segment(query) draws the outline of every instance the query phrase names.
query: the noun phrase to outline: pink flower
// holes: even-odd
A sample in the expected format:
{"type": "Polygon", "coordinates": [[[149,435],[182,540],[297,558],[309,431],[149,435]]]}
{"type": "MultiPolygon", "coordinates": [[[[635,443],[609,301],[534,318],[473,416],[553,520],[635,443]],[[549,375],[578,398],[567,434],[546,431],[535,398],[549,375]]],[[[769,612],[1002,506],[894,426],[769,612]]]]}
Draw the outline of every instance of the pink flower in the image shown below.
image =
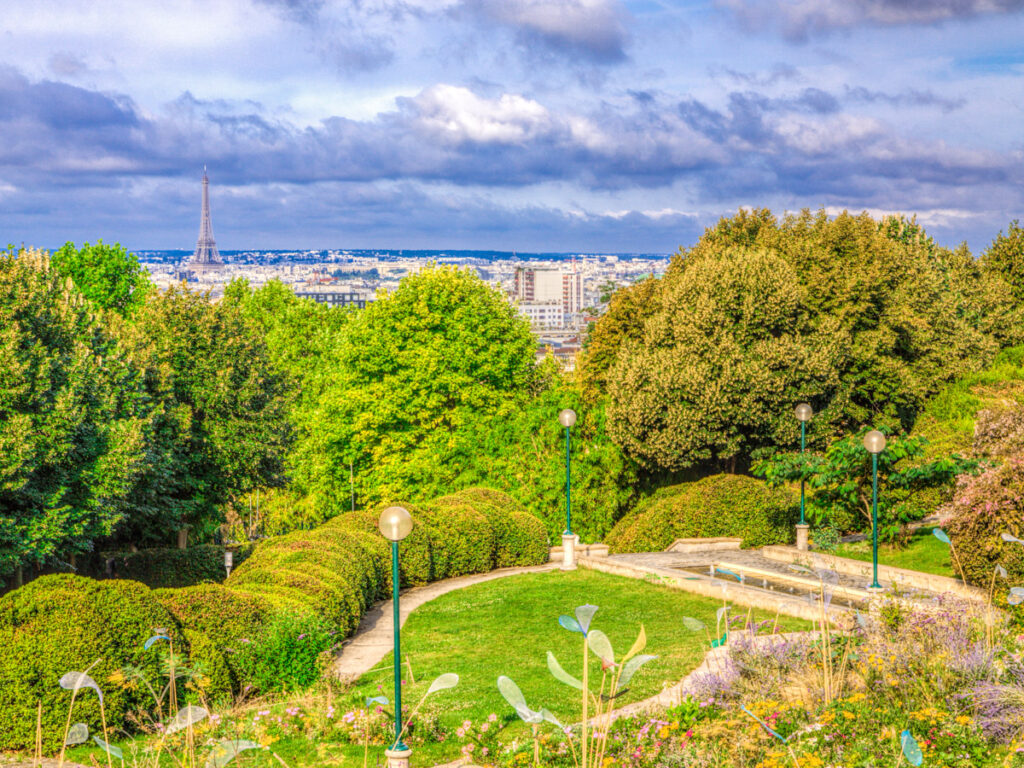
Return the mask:
{"type": "Polygon", "coordinates": [[[470,729],[472,725],[470,720],[464,720],[462,724],[462,728],[466,729],[470,729]]]}
{"type": "Polygon", "coordinates": [[[498,717],[495,713],[492,713],[488,716],[487,720],[492,723],[497,721],[498,717]]]}
{"type": "Polygon", "coordinates": [[[480,727],[480,731],[483,732],[487,732],[489,728],[489,723],[485,722],[480,727]]]}
{"type": "Polygon", "coordinates": [[[489,752],[488,748],[484,747],[481,751],[482,755],[486,756],[489,752]]]}
{"type": "Polygon", "coordinates": [[[465,731],[463,728],[460,728],[456,729],[456,734],[459,738],[463,738],[465,735],[465,731]]]}

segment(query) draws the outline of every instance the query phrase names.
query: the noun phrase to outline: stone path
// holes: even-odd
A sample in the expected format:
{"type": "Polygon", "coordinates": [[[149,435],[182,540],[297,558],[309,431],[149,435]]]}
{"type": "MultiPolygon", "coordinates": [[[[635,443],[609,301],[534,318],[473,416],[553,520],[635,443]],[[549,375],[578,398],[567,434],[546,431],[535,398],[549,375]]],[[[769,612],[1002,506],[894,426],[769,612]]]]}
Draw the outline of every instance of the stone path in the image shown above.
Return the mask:
{"type": "MultiPolygon", "coordinates": [[[[344,645],[332,667],[333,674],[342,681],[354,681],[373,668],[393,649],[393,603],[389,600],[377,604],[364,616],[354,635],[344,645]]],[[[482,574],[476,574],[453,578],[406,590],[400,593],[400,627],[404,625],[410,613],[423,604],[449,592],[475,584],[519,574],[548,571],[559,567],[554,562],[536,566],[505,568],[482,574]]]]}

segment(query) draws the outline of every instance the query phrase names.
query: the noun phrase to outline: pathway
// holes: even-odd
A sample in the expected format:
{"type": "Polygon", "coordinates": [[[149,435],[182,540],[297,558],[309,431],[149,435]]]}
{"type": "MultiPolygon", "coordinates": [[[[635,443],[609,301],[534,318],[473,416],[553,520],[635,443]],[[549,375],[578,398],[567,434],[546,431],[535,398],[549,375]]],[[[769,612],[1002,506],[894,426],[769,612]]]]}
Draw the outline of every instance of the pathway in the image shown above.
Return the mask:
{"type": "MultiPolygon", "coordinates": [[[[333,674],[342,681],[354,681],[373,668],[393,649],[393,602],[389,600],[377,604],[367,612],[353,636],[344,645],[332,667],[333,674]]],[[[440,581],[403,591],[400,596],[400,626],[404,625],[410,613],[423,604],[449,592],[475,584],[524,573],[540,572],[556,569],[559,564],[547,563],[542,565],[499,569],[483,574],[474,574],[440,581]]]]}

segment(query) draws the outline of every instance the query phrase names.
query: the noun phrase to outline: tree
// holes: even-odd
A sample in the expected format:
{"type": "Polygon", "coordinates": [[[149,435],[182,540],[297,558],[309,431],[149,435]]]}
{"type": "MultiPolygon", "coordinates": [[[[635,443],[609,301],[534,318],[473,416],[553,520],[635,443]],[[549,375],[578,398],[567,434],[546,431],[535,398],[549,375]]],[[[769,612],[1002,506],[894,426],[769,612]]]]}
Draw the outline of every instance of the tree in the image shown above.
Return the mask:
{"type": "Polygon", "coordinates": [[[61,274],[70,277],[81,294],[100,308],[113,311],[124,316],[132,316],[145,302],[147,297],[155,288],[149,279],[148,274],[135,255],[127,252],[120,244],[106,245],[100,240],[94,245],[85,242],[79,249],[70,241],[51,255],[51,267],[61,274]]]}
{"type": "Polygon", "coordinates": [[[144,371],[147,393],[158,406],[149,432],[149,465],[142,481],[133,491],[134,514],[117,535],[133,542],[167,543],[168,534],[186,525],[202,533],[221,520],[220,506],[258,486],[274,486],[283,483],[283,462],[292,430],[287,418],[287,380],[275,369],[260,331],[233,302],[211,304],[207,294],[198,294],[182,287],[155,294],[138,312],[133,322],[123,327],[123,339],[137,365],[144,371]]]}
{"type": "Polygon", "coordinates": [[[609,308],[588,333],[584,353],[579,362],[584,391],[589,401],[593,401],[607,391],[608,373],[623,346],[639,341],[642,337],[645,320],[660,308],[658,294],[662,282],[653,278],[648,278],[633,285],[619,289],[612,294],[609,308]]]}
{"type": "Polygon", "coordinates": [[[318,503],[337,508],[347,507],[349,491],[348,464],[353,460],[362,504],[386,498],[424,499],[448,490],[456,475],[471,462],[474,447],[459,439],[478,418],[510,418],[521,398],[534,391],[537,379],[534,360],[536,341],[527,324],[500,293],[490,288],[469,270],[430,266],[402,280],[397,290],[352,316],[334,351],[323,364],[323,388],[316,404],[303,415],[301,429],[310,438],[297,445],[294,475],[302,491],[316,494],[318,503]]]}
{"type": "Polygon", "coordinates": [[[132,483],[142,469],[144,456],[144,428],[149,416],[138,375],[86,301],[68,279],[52,268],[45,252],[10,250],[0,256],[0,577],[25,564],[91,550],[93,539],[109,534],[126,513],[132,483]]]}
{"type": "Polygon", "coordinates": [[[1010,223],[1006,235],[1001,231],[981,257],[982,268],[987,272],[1001,276],[1010,286],[1014,296],[1018,302],[1024,301],[1024,230],[1017,219],[1010,223]]]}
{"type": "MultiPolygon", "coordinates": [[[[856,530],[871,527],[873,481],[872,458],[862,443],[867,427],[856,434],[836,441],[823,453],[781,453],[755,464],[753,471],[773,486],[805,480],[810,491],[807,507],[808,518],[817,526],[829,522],[841,530],[856,530]]],[[[934,510],[925,506],[932,497],[929,491],[949,485],[958,475],[976,471],[979,462],[955,455],[922,462],[927,441],[922,437],[888,435],[886,447],[878,456],[878,506],[879,538],[894,541],[908,525],[934,510]]]]}
{"type": "Polygon", "coordinates": [[[726,460],[733,464],[756,449],[793,440],[792,404],[803,399],[828,402],[838,383],[834,368],[845,338],[835,321],[812,327],[806,308],[806,295],[791,267],[781,258],[765,250],[735,248],[693,257],[662,286],[659,310],[646,321],[642,343],[623,348],[609,376],[608,430],[618,445],[649,469],[680,470],[703,462],[726,460]]]}

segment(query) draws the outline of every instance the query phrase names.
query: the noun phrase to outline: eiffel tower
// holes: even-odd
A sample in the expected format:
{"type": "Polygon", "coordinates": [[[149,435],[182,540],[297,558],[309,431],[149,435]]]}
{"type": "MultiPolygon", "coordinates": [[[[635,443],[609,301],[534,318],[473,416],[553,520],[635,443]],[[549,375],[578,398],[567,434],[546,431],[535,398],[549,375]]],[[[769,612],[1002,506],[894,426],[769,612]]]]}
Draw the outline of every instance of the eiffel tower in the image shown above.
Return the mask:
{"type": "Polygon", "coordinates": [[[209,199],[209,180],[207,174],[206,166],[204,166],[201,221],[196,249],[185,268],[199,276],[206,273],[218,272],[224,268],[213,234],[210,212],[209,199]]]}

